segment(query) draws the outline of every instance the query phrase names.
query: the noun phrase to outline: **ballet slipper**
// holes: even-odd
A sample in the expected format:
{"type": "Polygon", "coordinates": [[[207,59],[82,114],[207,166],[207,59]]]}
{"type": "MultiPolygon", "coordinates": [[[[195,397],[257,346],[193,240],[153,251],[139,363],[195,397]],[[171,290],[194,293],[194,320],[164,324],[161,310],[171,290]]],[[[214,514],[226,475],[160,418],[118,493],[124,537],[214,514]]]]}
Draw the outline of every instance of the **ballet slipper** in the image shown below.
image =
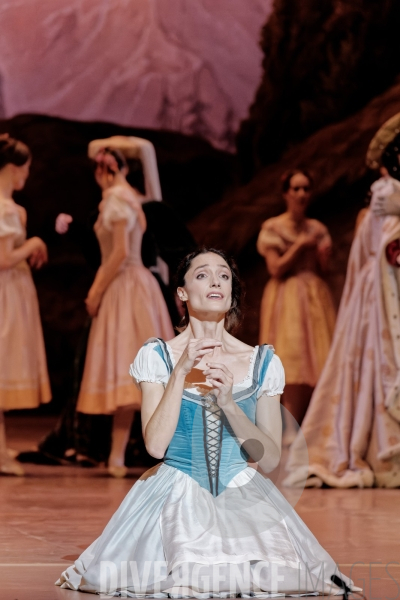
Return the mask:
{"type": "Polygon", "coordinates": [[[8,459],[0,464],[0,474],[9,475],[20,476],[24,476],[25,472],[23,468],[17,461],[10,459],[8,459]]]}
{"type": "Polygon", "coordinates": [[[110,465],[108,467],[108,473],[113,477],[118,479],[120,478],[124,478],[127,474],[128,470],[126,466],[110,465]]]}

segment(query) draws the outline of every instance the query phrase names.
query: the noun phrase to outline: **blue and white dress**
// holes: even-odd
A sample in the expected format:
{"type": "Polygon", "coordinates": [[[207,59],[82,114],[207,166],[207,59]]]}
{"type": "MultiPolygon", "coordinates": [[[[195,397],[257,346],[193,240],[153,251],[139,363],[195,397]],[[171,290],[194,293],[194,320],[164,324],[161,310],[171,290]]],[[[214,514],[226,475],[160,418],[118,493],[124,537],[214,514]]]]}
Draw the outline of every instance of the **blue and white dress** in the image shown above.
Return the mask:
{"type": "MultiPolygon", "coordinates": [[[[135,484],[100,536],[56,582],[60,587],[88,592],[130,597],[227,597],[236,595],[264,597],[303,593],[340,593],[329,577],[338,572],[335,562],[323,548],[270,480],[247,465],[248,458],[218,405],[190,384],[185,385],[178,424],[162,463],[146,472],[135,484]]],[[[255,347],[247,377],[233,388],[233,398],[251,421],[255,422],[257,401],[262,395],[273,396],[283,393],[284,373],[282,365],[270,346],[255,347]]],[[[153,339],[141,348],[130,371],[137,383],[146,381],[166,385],[174,366],[172,350],[164,341],[153,339]]]]}

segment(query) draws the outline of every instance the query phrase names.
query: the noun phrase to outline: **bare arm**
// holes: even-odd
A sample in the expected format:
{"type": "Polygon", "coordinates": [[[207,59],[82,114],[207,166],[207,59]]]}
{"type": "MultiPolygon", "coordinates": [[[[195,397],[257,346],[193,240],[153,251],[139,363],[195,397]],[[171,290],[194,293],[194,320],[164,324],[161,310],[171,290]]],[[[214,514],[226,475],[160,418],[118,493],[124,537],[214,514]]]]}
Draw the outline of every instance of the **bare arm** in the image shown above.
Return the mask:
{"type": "Polygon", "coordinates": [[[357,215],[355,226],[354,235],[356,234],[360,226],[364,219],[367,215],[370,209],[367,207],[363,208],[362,208],[357,215]]]}
{"type": "Polygon", "coordinates": [[[140,385],[142,392],[142,409],[141,411],[143,436],[148,453],[155,458],[162,459],[176,429],[180,412],[185,376],[180,372],[175,369],[172,373],[165,390],[162,385],[153,383],[143,382],[140,385]]]}
{"type": "Polygon", "coordinates": [[[92,317],[97,314],[103,295],[110,284],[117,274],[122,263],[128,255],[128,241],[127,220],[121,220],[113,223],[113,246],[111,254],[106,261],[102,264],[98,270],[94,281],[89,291],[86,301],[87,310],[92,317]]]}
{"type": "Polygon", "coordinates": [[[275,278],[280,278],[286,274],[295,264],[301,252],[306,248],[315,247],[317,243],[317,238],[315,234],[311,234],[301,233],[289,249],[282,255],[274,248],[269,248],[265,249],[264,253],[267,269],[270,275],[275,278]]]}
{"type": "Polygon", "coordinates": [[[325,274],[329,273],[330,267],[331,258],[332,250],[332,240],[328,230],[322,223],[316,222],[316,234],[317,238],[316,250],[316,254],[320,271],[325,274]]]}
{"type": "Polygon", "coordinates": [[[324,244],[317,248],[317,253],[318,261],[321,271],[325,274],[329,273],[330,269],[331,257],[332,251],[332,247],[330,242],[325,244],[324,244]]]}
{"type": "Polygon", "coordinates": [[[47,248],[43,241],[37,237],[33,237],[24,242],[20,247],[14,248],[14,235],[0,236],[0,270],[4,270],[12,268],[22,261],[28,259],[33,254],[39,252],[43,258],[39,266],[47,259],[47,248]]]}
{"type": "Polygon", "coordinates": [[[159,384],[144,382],[140,384],[142,392],[142,425],[143,435],[147,451],[155,458],[162,459],[177,427],[186,375],[190,372],[194,365],[199,362],[204,355],[211,352],[216,346],[220,346],[221,342],[211,339],[192,339],[183,353],[172,373],[164,392],[163,386],[159,384]]]}
{"type": "Polygon", "coordinates": [[[300,252],[301,248],[295,243],[282,255],[275,249],[271,248],[266,250],[265,257],[267,269],[270,275],[275,278],[280,278],[286,274],[294,265],[300,252]]]}
{"type": "MultiPolygon", "coordinates": [[[[371,203],[371,208],[373,213],[377,216],[385,217],[383,216],[393,215],[400,216],[400,191],[396,189],[394,192],[389,195],[385,194],[374,194],[371,203]]],[[[358,216],[357,215],[356,230],[359,221],[361,210],[358,216]]],[[[368,209],[362,209],[365,211],[368,209]]]]}

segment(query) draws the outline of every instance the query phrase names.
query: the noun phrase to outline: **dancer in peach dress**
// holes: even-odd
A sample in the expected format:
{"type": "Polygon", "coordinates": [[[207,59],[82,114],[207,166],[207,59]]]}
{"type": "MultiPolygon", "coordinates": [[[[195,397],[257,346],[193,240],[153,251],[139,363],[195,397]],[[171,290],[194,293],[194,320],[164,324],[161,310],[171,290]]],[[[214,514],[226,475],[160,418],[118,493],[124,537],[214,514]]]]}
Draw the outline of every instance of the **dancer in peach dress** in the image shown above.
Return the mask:
{"type": "Polygon", "coordinates": [[[312,180],[309,174],[302,170],[292,170],[282,177],[282,191],[287,207],[286,212],[263,223],[257,243],[258,252],[265,258],[267,269],[271,277],[266,286],[262,300],[260,320],[260,343],[271,343],[281,358],[286,374],[286,386],[282,402],[294,419],[285,423],[284,445],[290,445],[297,432],[297,424],[301,424],[313,391],[328,355],[335,323],[335,310],[329,288],[321,276],[327,271],[331,248],[331,240],[328,230],[321,222],[306,217],[306,211],[310,200],[312,180]]]}
{"type": "Polygon", "coordinates": [[[94,227],[101,248],[102,262],[86,300],[88,314],[93,317],[83,377],[76,411],[88,414],[114,414],[112,445],[108,466],[111,475],[122,478],[126,473],[124,458],[134,411],[140,409],[141,401],[140,393],[132,383],[129,374],[129,365],[145,341],[151,337],[171,338],[174,334],[167,308],[157,281],[148,269],[143,266],[141,255],[142,236],[146,228],[146,220],[141,205],[141,196],[126,182],[127,165],[123,154],[115,146],[98,149],[96,156],[96,179],[103,191],[103,199],[99,206],[100,212],[94,227]]]}
{"type": "Polygon", "coordinates": [[[10,458],[6,446],[5,428],[3,410],[35,408],[41,403],[49,402],[51,397],[43,338],[36,292],[27,259],[31,267],[40,268],[47,259],[47,249],[43,241],[36,236],[26,240],[26,211],[15,203],[12,197],[12,192],[22,189],[28,176],[31,159],[30,151],[26,145],[3,134],[0,138],[0,339],[0,473],[19,475],[23,475],[22,467],[10,458]]]}

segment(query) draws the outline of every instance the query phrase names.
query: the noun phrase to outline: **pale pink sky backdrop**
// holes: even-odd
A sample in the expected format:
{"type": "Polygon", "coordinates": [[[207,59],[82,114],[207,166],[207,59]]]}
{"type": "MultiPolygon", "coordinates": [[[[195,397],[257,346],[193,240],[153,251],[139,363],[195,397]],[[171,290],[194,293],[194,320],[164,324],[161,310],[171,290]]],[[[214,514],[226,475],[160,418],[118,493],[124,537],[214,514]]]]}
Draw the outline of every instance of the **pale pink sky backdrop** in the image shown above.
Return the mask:
{"type": "Polygon", "coordinates": [[[246,114],[261,76],[262,55],[258,45],[261,29],[271,11],[272,0],[2,0],[0,7],[0,65],[2,112],[5,117],[32,112],[80,120],[103,120],[125,125],[149,128],[164,128],[203,135],[217,147],[232,150],[232,135],[246,114]]]}

